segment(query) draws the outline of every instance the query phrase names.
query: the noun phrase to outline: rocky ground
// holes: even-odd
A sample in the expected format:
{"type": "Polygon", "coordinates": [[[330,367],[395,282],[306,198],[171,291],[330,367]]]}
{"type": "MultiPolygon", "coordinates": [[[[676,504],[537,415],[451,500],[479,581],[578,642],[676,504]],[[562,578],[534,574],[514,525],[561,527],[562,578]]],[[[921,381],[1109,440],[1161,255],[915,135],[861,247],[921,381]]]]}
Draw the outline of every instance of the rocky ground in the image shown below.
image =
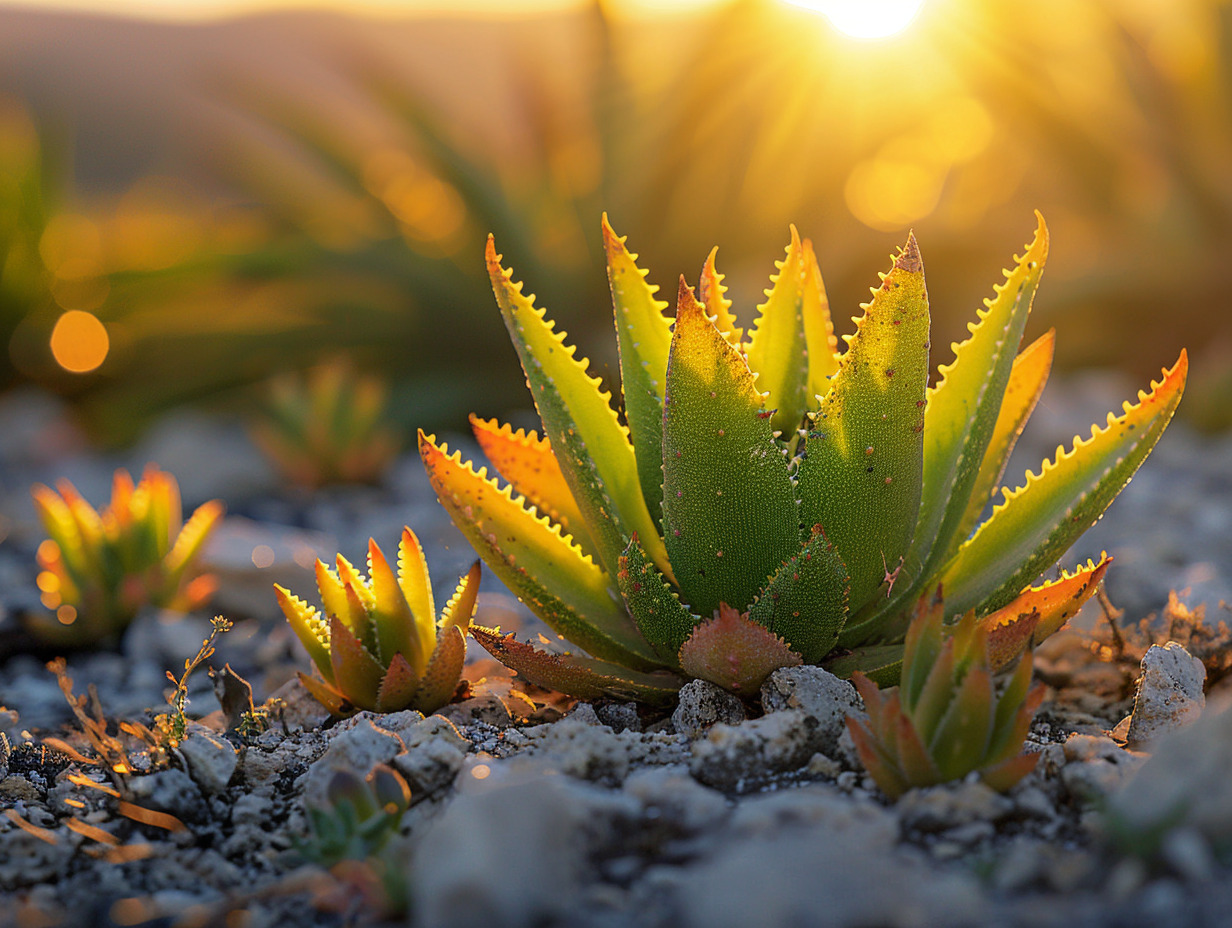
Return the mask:
{"type": "MultiPolygon", "coordinates": [[[[392,545],[404,523],[423,537],[440,596],[474,557],[432,498],[413,455],[400,460],[382,487],[299,495],[285,491],[239,430],[209,419],[177,416],[123,457],[92,452],[53,400],[27,393],[0,399],[0,725],[0,924],[340,925],[371,917],[421,926],[812,926],[1224,924],[1232,896],[1232,784],[1232,713],[1217,705],[1231,659],[1220,600],[1232,600],[1232,439],[1201,438],[1178,424],[1076,554],[1113,553],[1108,595],[1128,618],[1158,617],[1113,637],[1096,607],[1040,650],[1036,669],[1051,688],[1027,744],[1041,756],[1035,771],[1004,797],[973,781],[913,792],[891,806],[859,767],[842,720],[862,710],[851,686],[811,667],[779,671],[751,705],[691,683],[671,716],[650,717],[625,704],[572,704],[523,688],[479,654],[472,655],[470,698],[432,716],[363,714],[332,725],[293,677],[308,664],[277,612],[270,583],[312,594],[312,557],[359,554],[369,535],[392,545]],[[257,700],[279,697],[267,731],[234,731],[203,670],[189,681],[191,726],[179,749],[162,763],[116,727],[167,711],[165,670],[179,670],[210,629],[208,618],[142,614],[114,650],[69,655],[66,673],[78,695],[94,690],[122,770],[88,762],[99,754],[40,655],[25,654],[19,614],[37,606],[32,553],[40,538],[27,500],[29,483],[67,475],[93,502],[105,499],[111,468],[149,460],[178,476],[188,505],[220,495],[231,513],[208,557],[223,581],[215,609],[236,621],[209,663],[228,664],[252,683],[257,700]],[[338,769],[365,771],[387,763],[409,783],[412,801],[376,872],[399,897],[382,916],[375,871],[314,865],[308,809],[322,807],[338,769]],[[1170,589],[1189,590],[1169,606],[1170,589]]],[[[1047,394],[1009,474],[1019,474],[1130,393],[1124,386],[1089,377],[1047,394]]],[[[481,597],[482,621],[533,634],[541,628],[489,577],[481,597]]]]}

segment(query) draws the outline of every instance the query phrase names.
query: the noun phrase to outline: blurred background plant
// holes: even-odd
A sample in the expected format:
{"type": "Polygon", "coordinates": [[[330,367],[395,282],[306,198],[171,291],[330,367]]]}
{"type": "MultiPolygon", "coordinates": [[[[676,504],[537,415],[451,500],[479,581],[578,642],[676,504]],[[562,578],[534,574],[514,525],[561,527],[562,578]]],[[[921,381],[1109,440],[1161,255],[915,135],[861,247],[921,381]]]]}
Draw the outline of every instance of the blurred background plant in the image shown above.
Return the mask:
{"type": "Polygon", "coordinates": [[[66,19],[10,9],[0,90],[24,93],[41,119],[66,125],[75,139],[76,178],[51,180],[28,119],[2,155],[23,158],[22,204],[3,279],[23,300],[4,304],[18,374],[75,395],[98,435],[130,439],[152,415],[188,400],[258,401],[240,388],[346,351],[358,367],[390,378],[393,414],[401,425],[454,426],[481,393],[524,407],[518,369],[492,305],[479,251],[484,233],[493,231],[563,327],[583,346],[607,345],[606,282],[598,272],[601,209],[639,244],[645,264],[694,277],[712,241],[720,242],[734,298],[751,306],[789,221],[820,243],[832,304],[853,310],[865,293],[861,269],[877,264],[908,225],[927,240],[937,343],[954,340],[979,297],[971,269],[995,267],[1030,208],[1046,212],[1060,246],[1028,339],[1065,317],[1068,339],[1057,366],[1120,364],[1140,380],[1159,355],[1188,344],[1213,346],[1195,357],[1193,407],[1209,427],[1226,427],[1227,304],[1232,238],[1232,6],[1225,0],[1083,4],[1041,0],[1028,11],[983,0],[926,0],[903,32],[877,41],[851,38],[827,18],[782,0],[713,0],[657,6],[641,0],[488,5],[468,15],[423,14],[408,0],[405,18],[293,11],[197,22],[82,18],[66,40],[66,19]],[[38,80],[70,53],[69,78],[38,80]],[[161,155],[130,158],[144,138],[161,155]],[[80,193],[57,211],[55,189],[80,193]]]}
{"type": "Polygon", "coordinates": [[[39,545],[37,556],[41,571],[37,579],[42,603],[52,614],[31,617],[30,630],[37,636],[53,644],[91,646],[119,636],[143,606],[152,605],[186,613],[208,602],[216,588],[216,577],[200,571],[197,560],[225,510],[218,499],[199,506],[185,523],[178,485],[173,476],[150,465],[135,486],[126,470],[115,471],[110,504],[97,512],[66,479],[58,482],[56,491],[39,484],[32,488],[34,507],[49,537],[39,545]]]}
{"type": "Polygon", "coordinates": [[[306,372],[284,374],[271,379],[267,386],[267,400],[250,426],[253,438],[285,478],[309,490],[332,483],[378,483],[402,444],[398,435],[386,423],[388,388],[380,377],[358,375],[346,358],[334,358],[306,372]]]}

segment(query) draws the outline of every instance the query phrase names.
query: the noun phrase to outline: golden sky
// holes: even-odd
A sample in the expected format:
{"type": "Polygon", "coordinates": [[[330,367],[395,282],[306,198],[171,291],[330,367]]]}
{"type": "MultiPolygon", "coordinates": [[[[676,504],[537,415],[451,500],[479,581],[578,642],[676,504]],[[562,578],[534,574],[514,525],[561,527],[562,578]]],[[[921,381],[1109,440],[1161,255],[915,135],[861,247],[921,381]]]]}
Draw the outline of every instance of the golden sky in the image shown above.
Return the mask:
{"type": "MultiPolygon", "coordinates": [[[[102,13],[168,19],[206,19],[236,14],[285,9],[317,8],[369,14],[402,14],[416,12],[489,15],[502,13],[517,15],[563,10],[581,6],[584,0],[0,0],[1,5],[102,13]]],[[[620,5],[634,12],[683,12],[713,4],[718,0],[622,0],[620,5]]]]}

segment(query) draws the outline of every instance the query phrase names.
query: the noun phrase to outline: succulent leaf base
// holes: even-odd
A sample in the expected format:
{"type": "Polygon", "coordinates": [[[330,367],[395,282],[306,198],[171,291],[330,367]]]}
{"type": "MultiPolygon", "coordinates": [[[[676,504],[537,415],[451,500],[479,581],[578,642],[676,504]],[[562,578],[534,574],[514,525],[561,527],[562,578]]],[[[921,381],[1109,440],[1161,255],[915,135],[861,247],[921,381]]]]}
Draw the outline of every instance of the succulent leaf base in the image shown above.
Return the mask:
{"type": "Polygon", "coordinates": [[[1108,563],[1088,564],[1057,583],[1028,587],[1095,521],[1150,452],[1179,402],[1188,368],[1185,353],[1151,389],[1013,490],[979,523],[1051,367],[1053,332],[1017,351],[1049,249],[1042,217],[1034,236],[929,387],[929,314],[923,260],[913,235],[896,255],[840,353],[815,252],[795,231],[748,332],[738,328],[712,251],[695,290],[681,277],[674,320],[605,216],[603,230],[620,357],[623,416],[572,346],[505,267],[489,238],[486,261],[496,297],[543,424],[543,436],[472,418],[472,428],[504,485],[421,431],[420,452],[440,501],[492,570],[559,635],[586,654],[551,653],[483,628],[472,632],[485,647],[532,682],[581,696],[600,693],[663,702],[688,678],[701,678],[749,695],[774,668],[804,662],[895,683],[913,607],[943,586],[946,618],[973,613],[994,644],[995,663],[1007,666],[1035,639],[1056,630],[1093,590],[1108,563]]]}

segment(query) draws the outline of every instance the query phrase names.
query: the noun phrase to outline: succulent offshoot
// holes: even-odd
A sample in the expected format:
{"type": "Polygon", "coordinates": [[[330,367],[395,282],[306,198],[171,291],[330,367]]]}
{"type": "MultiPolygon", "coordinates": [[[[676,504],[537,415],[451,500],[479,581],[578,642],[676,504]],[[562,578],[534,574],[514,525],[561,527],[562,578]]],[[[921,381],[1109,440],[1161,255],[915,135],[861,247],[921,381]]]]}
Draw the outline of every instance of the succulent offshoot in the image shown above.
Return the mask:
{"type": "Polygon", "coordinates": [[[52,643],[86,645],[119,635],[142,606],[150,605],[187,612],[205,605],[217,587],[214,576],[199,572],[197,560],[225,509],[217,499],[198,507],[187,522],[183,521],[179,488],[173,476],[150,465],[136,485],[125,469],[115,471],[110,504],[97,512],[67,480],[58,481],[56,491],[39,484],[32,488],[33,505],[49,537],[41,543],[36,556],[41,570],[37,580],[43,603],[55,616],[35,619],[30,626],[36,634],[52,643]]]}
{"type": "Polygon", "coordinates": [[[792,228],[790,242],[749,329],[738,326],[712,251],[703,267],[697,293],[682,277],[673,320],[632,253],[603,217],[603,232],[620,358],[623,418],[564,334],[504,267],[490,238],[486,258],[492,286],[543,424],[542,436],[472,417],[472,427],[505,486],[421,431],[419,449],[439,500],[493,571],[560,636],[585,653],[552,654],[485,628],[473,633],[493,654],[532,682],[580,696],[611,695],[661,703],[688,678],[704,678],[740,694],[751,694],[773,668],[804,662],[893,684],[899,677],[910,616],[943,583],[945,620],[972,613],[995,667],[1007,666],[1071,616],[1096,587],[1110,559],[1086,565],[1056,583],[1029,587],[1100,515],[1152,449],[1178,406],[1187,373],[1186,355],[1121,412],[1007,493],[982,525],[979,516],[999,488],[1010,453],[1043,388],[1052,361],[1053,333],[1018,351],[1049,248],[1047,227],[1039,216],[1037,230],[929,388],[930,323],[922,253],[913,236],[893,258],[840,353],[813,245],[792,228]]]}
{"type": "Polygon", "coordinates": [[[311,830],[309,839],[296,845],[302,856],[322,866],[331,867],[345,860],[364,860],[380,851],[397,832],[403,815],[410,805],[411,795],[406,781],[397,771],[385,764],[376,764],[365,778],[348,768],[336,771],[327,785],[323,802],[309,804],[305,809],[311,830]]]}
{"type": "Polygon", "coordinates": [[[312,606],[280,586],[274,586],[280,608],[321,674],[319,679],[300,673],[300,679],[321,704],[337,715],[349,715],[358,710],[392,712],[410,708],[429,714],[449,702],[458,688],[465,657],[465,637],[476,606],[481,570],[478,560],[460,579],[454,593],[437,618],[427,566],[419,539],[406,527],[400,541],[396,575],[375,541],[370,539],[368,551],[368,577],[364,577],[339,553],[335,571],[318,559],[316,577],[323,608],[312,606]]]}
{"type": "MultiPolygon", "coordinates": [[[[993,790],[1006,791],[1035,767],[1039,754],[1022,752],[1025,737],[1046,689],[1043,684],[1031,684],[1032,669],[1031,652],[1021,653],[1003,680],[996,680],[989,624],[978,620],[971,610],[951,629],[942,624],[946,609],[939,596],[919,603],[907,633],[900,685],[884,691],[859,671],[851,675],[868,712],[868,723],[847,718],[847,726],[865,768],[885,794],[894,800],[910,789],[960,779],[975,771],[993,790]]],[[[1037,628],[1038,613],[1029,624],[1037,628]]]]}

